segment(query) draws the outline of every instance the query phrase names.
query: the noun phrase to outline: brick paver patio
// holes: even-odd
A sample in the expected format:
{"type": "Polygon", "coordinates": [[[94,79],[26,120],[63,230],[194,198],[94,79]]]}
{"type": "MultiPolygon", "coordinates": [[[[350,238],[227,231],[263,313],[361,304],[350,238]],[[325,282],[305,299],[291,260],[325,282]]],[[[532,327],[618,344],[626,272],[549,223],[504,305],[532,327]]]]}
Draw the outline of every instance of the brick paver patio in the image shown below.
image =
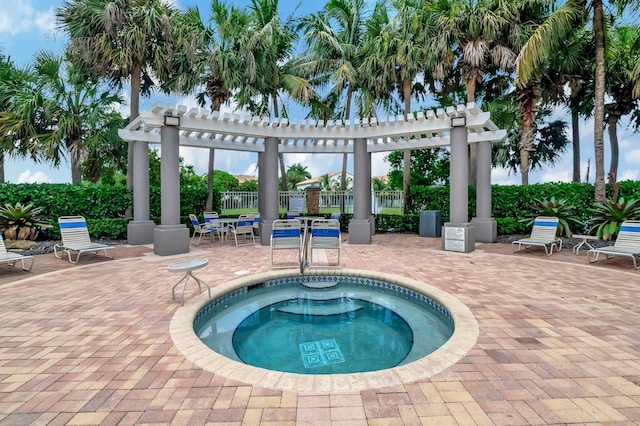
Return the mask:
{"type": "MultiPolygon", "coordinates": [[[[213,286],[240,276],[269,270],[268,247],[236,247],[231,244],[203,243],[186,256],[157,257],[147,248],[117,247],[116,261],[86,258],[74,267],[49,255],[36,256],[42,274],[13,271],[0,264],[0,424],[15,425],[167,424],[184,425],[220,424],[381,425],[406,424],[574,424],[595,423],[640,424],[640,271],[633,270],[629,259],[588,264],[584,251],[577,257],[568,249],[547,258],[541,249],[513,254],[509,244],[478,244],[475,252],[464,254],[441,251],[439,240],[411,235],[375,235],[373,245],[343,245],[343,267],[393,273],[431,284],[458,298],[469,307],[479,324],[478,342],[461,361],[434,376],[411,383],[355,392],[322,394],[274,390],[227,379],[197,367],[175,348],[169,332],[170,323],[181,303],[171,300],[171,288],[179,277],[165,269],[169,263],[196,257],[209,259],[209,265],[196,274],[213,286]]],[[[186,302],[195,296],[195,285],[187,289],[186,302]]]]}

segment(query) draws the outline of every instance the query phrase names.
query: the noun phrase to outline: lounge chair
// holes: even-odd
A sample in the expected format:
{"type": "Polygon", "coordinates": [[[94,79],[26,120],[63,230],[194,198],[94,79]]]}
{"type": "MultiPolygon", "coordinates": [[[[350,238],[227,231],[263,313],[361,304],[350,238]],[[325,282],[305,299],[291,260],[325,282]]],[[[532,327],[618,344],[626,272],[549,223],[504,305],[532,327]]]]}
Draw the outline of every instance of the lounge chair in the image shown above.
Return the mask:
{"type": "Polygon", "coordinates": [[[314,219],[311,225],[311,232],[309,241],[310,255],[310,267],[341,267],[341,246],[340,223],[337,219],[314,219]],[[325,264],[317,264],[314,260],[314,251],[318,250],[337,250],[337,265],[325,264]]]}
{"type": "Polygon", "coordinates": [[[32,256],[17,254],[19,253],[8,252],[4,243],[2,232],[0,232],[0,263],[7,263],[9,266],[14,267],[16,262],[20,261],[22,266],[22,270],[29,272],[33,266],[34,260],[32,256]],[[25,260],[30,261],[27,269],[25,264],[25,260]]]}
{"type": "Polygon", "coordinates": [[[640,269],[637,263],[636,257],[640,256],[640,221],[626,221],[621,224],[620,230],[613,246],[609,246],[598,248],[594,248],[587,251],[590,263],[597,262],[600,253],[605,254],[608,259],[617,256],[622,256],[631,257],[635,269],[640,269]]]}
{"type": "Polygon", "coordinates": [[[302,237],[300,228],[301,226],[300,221],[296,219],[289,219],[285,220],[274,220],[272,226],[272,231],[270,239],[270,268],[283,268],[292,267],[295,265],[289,264],[274,264],[274,251],[279,250],[295,250],[298,256],[296,259],[296,265],[299,261],[299,257],[302,246],[302,237]]]}
{"type": "Polygon", "coordinates": [[[97,255],[99,251],[103,251],[106,258],[113,259],[115,255],[109,256],[108,252],[115,248],[109,245],[91,242],[85,218],[81,216],[63,216],[58,219],[62,242],[54,245],[54,255],[58,258],[62,258],[65,252],[68,256],[69,261],[73,264],[77,263],[81,254],[85,252],[90,252],[97,255]],[[72,257],[72,251],[77,253],[75,260],[72,257]]]}
{"type": "Polygon", "coordinates": [[[546,255],[549,256],[553,253],[554,246],[559,252],[562,248],[562,240],[556,236],[559,220],[557,217],[550,217],[540,216],[535,218],[531,234],[529,238],[520,239],[512,242],[512,246],[518,244],[518,248],[514,248],[514,252],[519,252],[524,245],[526,249],[532,246],[540,246],[544,247],[546,255]]]}

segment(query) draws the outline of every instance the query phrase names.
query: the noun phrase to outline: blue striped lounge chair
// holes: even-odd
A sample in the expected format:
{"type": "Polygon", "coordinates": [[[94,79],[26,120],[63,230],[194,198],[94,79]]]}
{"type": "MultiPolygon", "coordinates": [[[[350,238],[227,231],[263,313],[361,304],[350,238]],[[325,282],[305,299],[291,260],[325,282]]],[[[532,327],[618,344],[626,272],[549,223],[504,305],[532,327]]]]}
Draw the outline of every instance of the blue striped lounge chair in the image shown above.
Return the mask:
{"type": "MultiPolygon", "coordinates": [[[[290,263],[284,264],[274,264],[274,251],[279,250],[295,250],[299,257],[303,245],[302,244],[301,224],[299,220],[295,219],[280,220],[274,220],[272,227],[272,230],[270,238],[270,268],[284,268],[296,266],[290,263]]],[[[297,266],[299,259],[295,260],[297,266]]]]}
{"type": "Polygon", "coordinates": [[[107,258],[111,259],[115,258],[113,253],[110,257],[109,253],[116,247],[104,244],[91,242],[85,218],[81,216],[61,216],[58,220],[62,242],[54,245],[54,253],[57,258],[62,258],[66,252],[70,263],[77,264],[81,253],[89,252],[95,254],[102,251],[107,258]],[[72,258],[72,252],[76,253],[75,259],[72,258]]]}
{"type": "Polygon", "coordinates": [[[640,269],[640,266],[638,266],[636,258],[640,255],[640,221],[626,221],[622,223],[619,231],[613,246],[609,246],[591,249],[588,251],[588,255],[590,263],[596,262],[600,254],[604,254],[608,258],[612,258],[616,256],[625,256],[631,258],[635,269],[640,269]]]}
{"type": "Polygon", "coordinates": [[[310,267],[341,267],[341,246],[340,223],[337,219],[314,219],[311,225],[311,234],[309,239],[310,255],[310,267]],[[337,250],[337,265],[327,264],[321,264],[314,260],[314,253],[318,250],[337,250]]]}
{"type": "Polygon", "coordinates": [[[551,217],[539,216],[535,218],[531,234],[529,238],[519,239],[512,242],[513,246],[517,245],[517,248],[514,247],[514,252],[519,252],[523,245],[526,249],[532,246],[540,246],[544,247],[546,255],[551,256],[555,247],[559,252],[562,248],[562,240],[556,236],[559,220],[557,217],[551,217]]]}
{"type": "Polygon", "coordinates": [[[22,266],[22,270],[29,272],[33,266],[34,260],[33,256],[17,254],[19,253],[8,252],[4,243],[3,233],[0,231],[0,263],[7,263],[10,267],[14,267],[16,262],[20,261],[22,266]],[[28,261],[29,263],[28,267],[26,266],[25,261],[28,261]]]}

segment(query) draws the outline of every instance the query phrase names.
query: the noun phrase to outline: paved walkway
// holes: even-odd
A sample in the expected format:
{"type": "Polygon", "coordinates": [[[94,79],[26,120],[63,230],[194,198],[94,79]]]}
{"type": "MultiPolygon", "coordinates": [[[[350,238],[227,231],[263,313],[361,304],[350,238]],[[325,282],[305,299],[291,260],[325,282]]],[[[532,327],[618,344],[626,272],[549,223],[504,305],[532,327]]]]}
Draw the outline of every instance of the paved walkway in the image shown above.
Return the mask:
{"type": "MultiPolygon", "coordinates": [[[[510,244],[478,244],[475,252],[464,254],[441,251],[440,240],[409,235],[375,235],[373,245],[343,245],[343,267],[392,273],[429,283],[457,297],[471,309],[480,327],[477,343],[460,362],[430,378],[407,384],[348,393],[322,394],[273,390],[227,379],[198,368],[176,349],[169,333],[170,322],[181,304],[171,300],[171,288],[179,277],[165,269],[169,263],[196,257],[209,259],[209,265],[196,273],[213,286],[239,276],[268,271],[269,248],[204,243],[186,256],[156,257],[149,247],[117,247],[115,261],[86,257],[75,267],[50,255],[37,256],[33,273],[14,271],[0,264],[0,424],[15,425],[165,424],[186,425],[219,424],[382,425],[405,424],[551,424],[611,422],[640,425],[640,271],[633,270],[629,258],[588,264],[584,251],[577,257],[568,249],[547,258],[540,248],[513,255],[510,244]]],[[[195,296],[194,286],[187,289],[186,302],[195,296]]]]}

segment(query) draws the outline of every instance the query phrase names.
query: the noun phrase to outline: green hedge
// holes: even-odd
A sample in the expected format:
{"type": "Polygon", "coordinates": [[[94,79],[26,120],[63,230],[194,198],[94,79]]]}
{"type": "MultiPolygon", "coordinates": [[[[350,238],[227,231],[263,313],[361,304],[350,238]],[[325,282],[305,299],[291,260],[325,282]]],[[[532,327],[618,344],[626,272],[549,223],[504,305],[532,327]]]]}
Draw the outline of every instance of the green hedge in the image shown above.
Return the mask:
{"type": "MultiPolygon", "coordinates": [[[[132,196],[123,186],[54,184],[20,184],[0,183],[0,204],[30,203],[43,208],[43,221],[54,226],[42,232],[42,239],[59,239],[57,217],[65,215],[81,215],[86,218],[90,234],[94,237],[126,239],[128,219],[125,215],[126,209],[132,207],[132,196]]],[[[552,196],[567,199],[576,209],[576,216],[585,223],[591,218],[591,208],[593,204],[594,190],[592,185],[577,183],[548,183],[523,186],[505,186],[493,185],[492,190],[492,217],[496,218],[499,235],[530,233],[530,226],[521,220],[536,215],[532,208],[535,199],[548,199],[552,196]]],[[[419,232],[419,211],[424,210],[441,210],[443,223],[449,220],[449,187],[413,187],[410,194],[414,210],[405,215],[376,215],[376,230],[385,232],[392,229],[397,232],[419,232]]],[[[192,213],[201,214],[206,209],[206,184],[185,185],[181,188],[180,213],[182,223],[189,225],[188,215],[192,213]]],[[[150,219],[160,224],[160,187],[150,187],[150,219]]],[[[620,197],[638,198],[640,193],[640,181],[620,181],[620,197]]],[[[469,221],[475,214],[475,189],[469,186],[469,221]]],[[[342,230],[347,230],[351,215],[342,214],[341,220],[342,230]]],[[[218,204],[213,210],[221,209],[218,204]]],[[[608,197],[612,192],[608,187],[608,197]]]]}
{"type": "MultiPolygon", "coordinates": [[[[122,186],[97,185],[46,184],[22,184],[0,183],[0,205],[20,203],[25,204],[31,203],[35,206],[43,208],[42,219],[53,227],[41,231],[40,239],[60,239],[57,221],[58,217],[66,215],[81,215],[87,219],[87,226],[92,237],[99,238],[127,239],[127,224],[131,219],[126,217],[126,208],[132,208],[133,203],[131,194],[122,186]]],[[[189,223],[188,218],[189,213],[195,212],[199,214],[205,211],[207,195],[206,184],[181,187],[181,205],[180,214],[183,223],[189,223]]],[[[160,187],[150,187],[150,219],[160,224],[160,187]]]]}

